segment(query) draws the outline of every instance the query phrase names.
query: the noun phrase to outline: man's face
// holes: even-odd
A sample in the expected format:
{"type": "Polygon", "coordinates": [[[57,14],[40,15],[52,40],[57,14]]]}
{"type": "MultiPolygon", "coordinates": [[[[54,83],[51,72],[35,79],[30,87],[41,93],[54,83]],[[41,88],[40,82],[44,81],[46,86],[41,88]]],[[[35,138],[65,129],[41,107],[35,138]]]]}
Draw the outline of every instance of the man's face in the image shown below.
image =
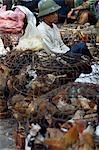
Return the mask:
{"type": "Polygon", "coordinates": [[[44,20],[50,23],[50,24],[55,23],[55,25],[58,21],[58,14],[59,13],[55,12],[53,13],[52,13],[44,17],[44,20]]]}

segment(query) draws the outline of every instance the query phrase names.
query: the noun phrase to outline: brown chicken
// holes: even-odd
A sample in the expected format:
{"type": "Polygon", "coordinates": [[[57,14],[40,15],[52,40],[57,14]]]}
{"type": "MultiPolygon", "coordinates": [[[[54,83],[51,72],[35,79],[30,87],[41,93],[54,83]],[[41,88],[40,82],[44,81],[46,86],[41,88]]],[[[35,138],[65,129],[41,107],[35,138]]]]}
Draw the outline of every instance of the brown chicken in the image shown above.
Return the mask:
{"type": "Polygon", "coordinates": [[[10,73],[10,69],[2,64],[0,64],[0,94],[3,94],[6,87],[6,85],[7,79],[10,73]]]}
{"type": "Polygon", "coordinates": [[[40,76],[35,79],[32,83],[32,88],[33,92],[35,95],[39,95],[40,97],[40,95],[45,93],[49,91],[51,91],[49,90],[53,87],[51,87],[51,83],[47,82],[49,78],[48,77],[43,75],[44,76],[40,76]]]}
{"type": "Polygon", "coordinates": [[[69,147],[73,145],[74,144],[79,141],[79,133],[81,133],[85,128],[85,122],[84,122],[80,120],[79,121],[75,121],[73,124],[73,126],[69,129],[67,133],[65,133],[63,137],[60,138],[59,136],[59,138],[47,139],[43,142],[48,145],[49,149],[50,150],[50,146],[51,148],[54,147],[58,147],[54,150],[57,150],[57,148],[61,148],[61,150],[67,150],[68,148],[69,147]]]}
{"type": "Polygon", "coordinates": [[[69,130],[64,136],[60,138],[48,139],[47,139],[43,142],[48,145],[48,150],[66,150],[69,146],[73,146],[71,145],[75,143],[79,140],[79,133],[77,127],[78,126],[74,126],[70,129],[69,130]]]}
{"type": "Polygon", "coordinates": [[[93,136],[94,130],[94,128],[89,124],[87,128],[80,134],[79,135],[79,141],[75,148],[75,150],[95,150],[96,149],[94,140],[93,136]]]}
{"type": "Polygon", "coordinates": [[[85,134],[81,136],[83,137],[81,138],[78,145],[76,149],[79,150],[95,150],[95,145],[92,135],[88,133],[85,134]]]}
{"type": "Polygon", "coordinates": [[[30,114],[34,112],[35,106],[34,101],[29,101],[31,100],[27,97],[24,97],[24,96],[20,94],[16,94],[16,95],[12,97],[12,109],[13,115],[16,119],[18,122],[19,128],[24,128],[24,126],[30,114]]]}
{"type": "Polygon", "coordinates": [[[74,123],[73,127],[71,127],[67,133],[66,132],[64,136],[60,138],[46,139],[44,143],[48,145],[48,150],[69,150],[70,147],[71,149],[72,150],[95,150],[95,144],[93,139],[92,130],[91,132],[92,128],[88,127],[85,131],[85,122],[81,121],[76,121],[78,122],[74,123]]]}
{"type": "Polygon", "coordinates": [[[58,93],[57,95],[53,97],[52,101],[56,106],[60,100],[63,101],[68,102],[67,94],[68,94],[66,90],[67,89],[63,89],[59,92],[58,93]]]}

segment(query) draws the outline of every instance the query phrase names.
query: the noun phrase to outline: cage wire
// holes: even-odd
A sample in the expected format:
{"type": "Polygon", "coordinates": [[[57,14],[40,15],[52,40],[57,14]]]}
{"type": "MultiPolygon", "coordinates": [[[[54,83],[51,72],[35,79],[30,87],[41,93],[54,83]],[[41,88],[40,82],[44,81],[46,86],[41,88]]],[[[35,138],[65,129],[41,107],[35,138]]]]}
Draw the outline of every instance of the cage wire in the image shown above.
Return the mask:
{"type": "MultiPolygon", "coordinates": [[[[78,60],[76,55],[76,57],[65,55],[67,56],[58,56],[52,57],[46,54],[45,52],[35,53],[30,50],[28,50],[23,52],[21,51],[12,51],[8,53],[5,57],[6,58],[1,59],[1,63],[2,63],[10,69],[10,76],[12,76],[16,77],[13,82],[14,88],[18,91],[16,92],[23,93],[25,96],[26,94],[26,89],[27,91],[26,85],[32,80],[35,84],[35,80],[39,82],[40,89],[38,86],[37,92],[34,92],[33,95],[39,96],[43,94],[45,94],[54,88],[62,87],[60,86],[63,85],[69,82],[75,81],[76,78],[82,73],[91,72],[90,61],[87,59],[83,59],[78,57],[78,60]],[[17,74],[18,75],[22,76],[20,75],[24,74],[26,78],[26,82],[24,83],[20,81],[20,84],[17,78],[17,74]],[[36,78],[34,77],[35,75],[36,77],[36,78]],[[35,72],[34,74],[32,73],[35,72]],[[45,86],[46,88],[43,87],[45,86]]],[[[35,88],[34,91],[36,90],[35,88]]]]}
{"type": "MultiPolygon", "coordinates": [[[[42,55],[38,53],[34,53],[30,50],[29,50],[22,52],[21,50],[20,52],[14,51],[10,52],[4,57],[6,58],[1,59],[1,63],[2,63],[10,69],[10,75],[13,76],[24,74],[26,76],[27,80],[26,84],[31,80],[33,81],[34,76],[36,76],[36,79],[34,79],[34,83],[37,79],[39,83],[40,84],[44,83],[46,88],[44,92],[43,87],[37,89],[41,91],[41,92],[38,91],[38,95],[40,95],[40,93],[43,93],[43,94],[51,90],[51,88],[56,88],[71,81],[75,81],[76,78],[79,77],[80,73],[86,73],[91,72],[90,61],[87,59],[77,58],[77,56],[75,57],[69,55],[63,56],[57,56],[53,57],[45,55],[45,58],[42,52],[42,55]],[[34,72],[36,73],[33,73],[34,72]]],[[[21,87],[21,90],[19,87],[19,92],[24,91],[24,86],[25,86],[24,84],[22,89],[22,84],[18,86],[21,87]]],[[[15,87],[17,85],[15,79],[14,83],[15,87]]],[[[26,94],[26,91],[25,92],[26,94]]]]}
{"type": "Polygon", "coordinates": [[[73,43],[81,40],[85,41],[91,45],[91,44],[94,45],[96,44],[96,38],[98,34],[97,33],[96,29],[93,25],[89,25],[87,22],[86,24],[78,26],[77,24],[64,24],[64,25],[60,27],[60,31],[64,42],[66,44],[69,46],[73,44],[73,43]]]}
{"type": "MultiPolygon", "coordinates": [[[[56,128],[60,128],[60,124],[62,125],[67,121],[72,118],[77,111],[84,111],[83,119],[89,122],[93,122],[97,123],[97,111],[92,108],[97,104],[97,95],[99,95],[99,85],[97,84],[87,83],[73,82],[78,78],[81,73],[85,73],[84,79],[87,75],[87,78],[91,79],[91,75],[92,76],[96,75],[98,80],[99,73],[98,69],[98,65],[95,66],[97,71],[90,74],[92,72],[91,63],[88,57],[84,57],[68,55],[60,55],[52,56],[47,54],[44,50],[36,52],[34,52],[31,50],[22,51],[18,51],[14,49],[9,52],[4,56],[0,58],[0,63],[9,68],[10,72],[7,77],[6,92],[5,96],[8,100],[8,106],[9,104],[13,115],[18,123],[18,129],[20,123],[24,128],[24,132],[27,134],[29,131],[29,127],[33,122],[34,124],[38,123],[42,128],[41,132],[45,133],[48,127],[56,128]],[[72,100],[79,97],[79,95],[89,100],[90,107],[92,109],[88,109],[84,108],[80,105],[74,105],[72,100]],[[8,83],[10,80],[10,86],[8,83]],[[14,106],[12,104],[14,100],[14,106]],[[16,99],[13,98],[15,95],[16,99]],[[64,109],[63,105],[66,107],[64,109]],[[58,106],[61,105],[61,107],[58,106]]],[[[44,146],[41,142],[41,145],[37,144],[34,144],[34,147],[38,148],[39,150],[44,148],[44,146]]],[[[73,40],[68,39],[64,37],[66,43],[73,40]]],[[[74,36],[71,37],[75,38],[74,36]]],[[[95,63],[98,64],[98,62],[95,63]]]]}
{"type": "Polygon", "coordinates": [[[22,33],[16,33],[18,34],[10,33],[6,33],[0,32],[0,36],[4,44],[4,46],[5,48],[10,47],[12,49],[14,45],[17,45],[19,40],[22,35],[22,33]]]}

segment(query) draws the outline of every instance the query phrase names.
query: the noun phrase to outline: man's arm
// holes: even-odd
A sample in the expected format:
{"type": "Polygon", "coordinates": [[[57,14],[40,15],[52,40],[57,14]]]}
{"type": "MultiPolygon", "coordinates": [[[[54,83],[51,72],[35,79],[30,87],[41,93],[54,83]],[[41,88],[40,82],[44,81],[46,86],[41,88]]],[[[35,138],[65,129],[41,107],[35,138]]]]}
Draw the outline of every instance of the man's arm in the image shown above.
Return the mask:
{"type": "Polygon", "coordinates": [[[73,9],[74,10],[79,10],[86,9],[90,8],[90,5],[94,5],[92,4],[96,1],[92,0],[88,0],[84,2],[83,3],[83,4],[73,9]]]}

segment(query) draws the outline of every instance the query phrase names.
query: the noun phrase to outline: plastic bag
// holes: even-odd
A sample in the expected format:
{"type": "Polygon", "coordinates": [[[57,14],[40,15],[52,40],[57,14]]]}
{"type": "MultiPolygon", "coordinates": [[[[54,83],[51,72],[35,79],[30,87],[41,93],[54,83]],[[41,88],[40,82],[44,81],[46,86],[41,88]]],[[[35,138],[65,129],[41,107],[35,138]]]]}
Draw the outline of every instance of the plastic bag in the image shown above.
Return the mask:
{"type": "Polygon", "coordinates": [[[43,46],[41,38],[38,30],[34,24],[30,21],[29,21],[25,31],[25,33],[20,39],[18,44],[16,48],[18,50],[24,50],[22,51],[26,50],[29,50],[38,51],[44,48],[43,47],[43,46]]]}
{"type": "Polygon", "coordinates": [[[12,6],[12,9],[17,8],[23,12],[26,16],[27,22],[31,21],[35,26],[36,24],[36,18],[33,13],[33,12],[30,11],[27,7],[19,5],[15,6],[12,6]]]}

